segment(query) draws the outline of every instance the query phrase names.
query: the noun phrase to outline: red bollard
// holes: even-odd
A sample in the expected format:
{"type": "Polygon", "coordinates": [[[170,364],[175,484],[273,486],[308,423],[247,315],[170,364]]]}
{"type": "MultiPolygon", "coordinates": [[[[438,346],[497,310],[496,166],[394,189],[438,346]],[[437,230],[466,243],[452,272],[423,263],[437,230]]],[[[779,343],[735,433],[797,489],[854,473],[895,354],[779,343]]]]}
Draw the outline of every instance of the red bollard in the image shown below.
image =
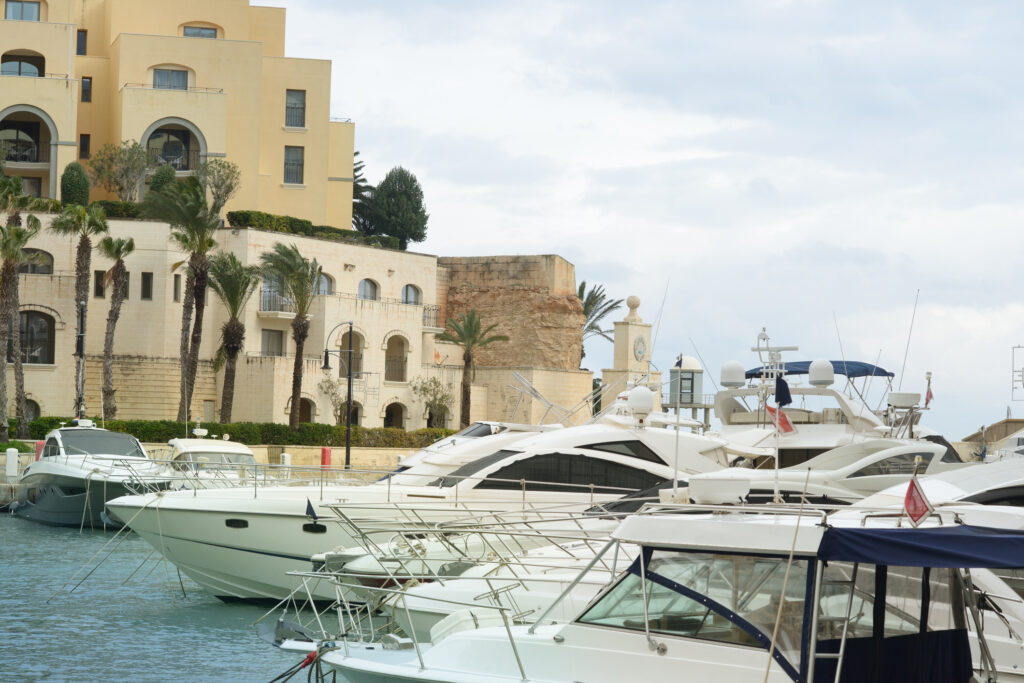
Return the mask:
{"type": "Polygon", "coordinates": [[[331,447],[321,447],[321,469],[331,469],[331,447]]]}
{"type": "Polygon", "coordinates": [[[35,455],[36,455],[35,459],[37,462],[40,458],[41,452],[44,446],[45,441],[35,441],[35,455]]]}

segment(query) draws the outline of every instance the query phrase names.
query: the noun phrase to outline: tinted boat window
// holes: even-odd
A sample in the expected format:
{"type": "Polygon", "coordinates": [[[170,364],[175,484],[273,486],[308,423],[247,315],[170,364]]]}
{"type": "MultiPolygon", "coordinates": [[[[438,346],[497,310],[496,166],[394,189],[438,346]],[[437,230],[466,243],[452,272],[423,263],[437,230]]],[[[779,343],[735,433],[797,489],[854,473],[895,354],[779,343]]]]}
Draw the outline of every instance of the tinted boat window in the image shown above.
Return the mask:
{"type": "Polygon", "coordinates": [[[638,440],[626,440],[628,441],[607,442],[581,446],[585,448],[605,452],[614,453],[638,458],[642,460],[659,464],[668,464],[645,444],[638,440]]]}
{"type": "Polygon", "coordinates": [[[454,436],[473,437],[482,437],[492,435],[492,429],[491,425],[484,423],[476,423],[471,425],[454,436]]]}
{"type": "Polygon", "coordinates": [[[854,477],[884,475],[897,475],[904,474],[909,475],[915,472],[916,458],[920,457],[920,467],[918,472],[922,473],[929,465],[934,453],[904,453],[885,458],[859,470],[850,476],[854,477]]]}
{"type": "Polygon", "coordinates": [[[512,463],[494,472],[475,487],[482,489],[520,489],[523,485],[520,480],[526,480],[525,489],[533,491],[560,491],[585,493],[593,483],[596,492],[609,493],[620,493],[653,487],[664,481],[661,477],[641,469],[579,454],[568,454],[552,453],[526,458],[512,463]]]}
{"type": "Polygon", "coordinates": [[[495,463],[512,455],[522,452],[513,450],[500,450],[490,455],[485,456],[459,467],[448,475],[434,480],[427,484],[429,486],[435,486],[448,487],[456,485],[466,477],[470,477],[485,468],[495,463]]]}
{"type": "Polygon", "coordinates": [[[145,457],[136,439],[128,434],[112,432],[102,430],[83,429],[79,430],[60,430],[60,436],[67,454],[100,454],[145,457]]]}

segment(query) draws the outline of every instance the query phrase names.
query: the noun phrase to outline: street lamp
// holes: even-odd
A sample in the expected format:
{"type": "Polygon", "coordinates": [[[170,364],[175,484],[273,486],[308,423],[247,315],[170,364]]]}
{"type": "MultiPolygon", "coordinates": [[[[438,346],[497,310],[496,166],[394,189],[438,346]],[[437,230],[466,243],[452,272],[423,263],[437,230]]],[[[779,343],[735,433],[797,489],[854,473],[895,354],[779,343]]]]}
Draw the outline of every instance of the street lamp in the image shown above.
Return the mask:
{"type": "MultiPolygon", "coordinates": [[[[322,370],[327,371],[331,370],[329,359],[332,352],[329,347],[329,341],[332,334],[340,327],[348,324],[347,373],[346,427],[345,442],[345,470],[350,469],[351,441],[352,388],[352,365],[353,343],[353,321],[346,321],[338,324],[329,332],[325,341],[324,360],[322,370]]],[[[341,357],[341,351],[332,351],[337,354],[341,357]]]]}

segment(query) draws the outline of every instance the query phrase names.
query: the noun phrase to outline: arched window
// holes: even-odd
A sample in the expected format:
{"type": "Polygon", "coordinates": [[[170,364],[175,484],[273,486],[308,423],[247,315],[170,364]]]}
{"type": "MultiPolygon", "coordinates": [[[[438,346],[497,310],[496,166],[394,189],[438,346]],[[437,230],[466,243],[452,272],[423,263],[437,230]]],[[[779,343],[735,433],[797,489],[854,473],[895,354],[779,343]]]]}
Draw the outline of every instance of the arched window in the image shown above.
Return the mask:
{"type": "Polygon", "coordinates": [[[360,418],[363,412],[361,404],[359,402],[353,401],[352,405],[351,414],[351,424],[354,426],[360,426],[360,418]]]}
{"type": "Polygon", "coordinates": [[[384,427],[400,428],[404,428],[405,407],[399,403],[392,403],[387,406],[385,410],[384,427]]]}
{"type": "Polygon", "coordinates": [[[29,422],[38,419],[41,415],[40,405],[35,401],[30,399],[26,399],[26,418],[29,422]]]}
{"type": "Polygon", "coordinates": [[[395,334],[388,339],[385,351],[385,381],[398,382],[406,382],[408,345],[405,339],[395,334]]]}
{"type": "Polygon", "coordinates": [[[299,408],[299,423],[312,423],[315,416],[316,410],[315,404],[310,400],[306,398],[301,398],[299,408]]]}
{"type": "Polygon", "coordinates": [[[146,142],[147,152],[156,165],[169,165],[177,171],[195,170],[200,161],[200,146],[199,142],[190,130],[183,126],[176,124],[168,124],[156,129],[148,138],[146,142]]]}
{"type": "Polygon", "coordinates": [[[45,59],[41,54],[27,50],[14,50],[4,53],[0,59],[0,74],[7,75],[36,77],[45,76],[45,59]]]}
{"type": "Polygon", "coordinates": [[[373,300],[379,300],[379,287],[375,281],[368,279],[364,279],[359,284],[358,295],[360,299],[373,300]]]}
{"type": "Polygon", "coordinates": [[[319,278],[317,286],[316,294],[321,295],[328,295],[334,293],[334,280],[329,274],[323,273],[319,278]]]}
{"type": "Polygon", "coordinates": [[[407,304],[417,305],[422,303],[421,290],[413,284],[408,284],[403,287],[402,294],[402,303],[407,304]]]}
{"type": "MultiPolygon", "coordinates": [[[[361,334],[357,332],[352,332],[352,374],[354,378],[361,378],[363,370],[363,352],[364,340],[361,334]]],[[[347,377],[347,368],[349,344],[349,332],[346,331],[342,336],[339,347],[341,362],[339,365],[339,377],[347,377]]]]}
{"type": "Polygon", "coordinates": [[[30,248],[26,248],[22,250],[25,255],[31,258],[30,262],[22,264],[19,268],[19,273],[40,274],[53,274],[53,256],[47,252],[39,249],[30,248]]]}
{"type": "Polygon", "coordinates": [[[54,342],[55,320],[50,316],[37,311],[25,311],[20,313],[22,362],[29,364],[53,364],[55,356],[54,351],[54,342]]]}

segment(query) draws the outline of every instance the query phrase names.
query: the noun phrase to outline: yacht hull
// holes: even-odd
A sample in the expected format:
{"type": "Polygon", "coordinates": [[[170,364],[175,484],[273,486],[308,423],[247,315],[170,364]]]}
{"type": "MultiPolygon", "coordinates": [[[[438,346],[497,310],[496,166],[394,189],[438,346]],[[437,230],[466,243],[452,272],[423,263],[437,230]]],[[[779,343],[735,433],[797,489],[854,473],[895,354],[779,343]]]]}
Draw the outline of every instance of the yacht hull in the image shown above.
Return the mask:
{"type": "Polygon", "coordinates": [[[97,528],[120,528],[122,524],[104,516],[105,503],[109,500],[132,493],[123,483],[97,479],[88,480],[82,477],[48,473],[40,473],[24,477],[19,483],[16,505],[12,506],[14,514],[23,518],[50,525],[97,528]]]}

